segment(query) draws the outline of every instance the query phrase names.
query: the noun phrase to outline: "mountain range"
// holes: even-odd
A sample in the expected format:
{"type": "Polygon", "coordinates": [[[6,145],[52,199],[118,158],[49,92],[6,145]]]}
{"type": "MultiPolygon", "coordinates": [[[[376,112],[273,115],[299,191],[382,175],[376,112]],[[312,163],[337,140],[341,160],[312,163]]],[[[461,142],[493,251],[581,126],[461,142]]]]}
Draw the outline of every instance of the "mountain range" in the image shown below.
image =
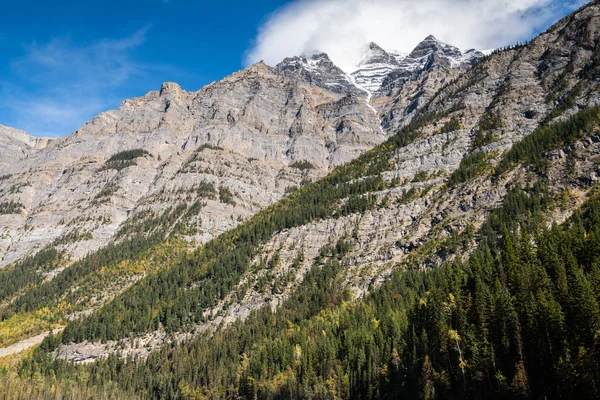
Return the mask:
{"type": "Polygon", "coordinates": [[[0,129],[0,345],[20,351],[37,338],[41,345],[20,357],[13,392],[34,394],[28,381],[41,380],[39,394],[116,398],[597,398],[600,375],[600,251],[599,182],[600,176],[600,1],[592,1],[529,42],[489,52],[462,51],[429,35],[407,55],[369,44],[356,71],[342,71],[324,52],[291,57],[272,67],[260,62],[191,93],[172,82],[97,116],[63,139],[37,139],[10,127],[0,129]]]}
{"type": "MultiPolygon", "coordinates": [[[[390,127],[380,128],[380,112],[371,103],[373,95],[387,105],[399,97],[384,95],[383,83],[387,78],[386,89],[425,84],[432,93],[442,82],[427,82],[430,71],[441,70],[457,73],[483,54],[463,53],[428,36],[408,57],[392,56],[372,42],[358,71],[348,75],[333,64],[326,54],[288,58],[273,68],[259,63],[193,93],[184,91],[176,83],[164,83],[160,90],[123,102],[119,109],[98,115],[72,134],[60,139],[38,139],[10,129],[0,131],[3,159],[0,163],[0,204],[19,204],[19,212],[1,215],[3,220],[0,243],[0,264],[4,265],[54,242],[76,260],[108,243],[126,220],[141,212],[158,215],[181,202],[204,200],[196,192],[199,183],[226,188],[234,197],[228,204],[208,197],[198,215],[185,222],[196,230],[190,237],[197,246],[224,232],[262,208],[280,199],[287,189],[300,185],[303,180],[321,177],[334,167],[349,161],[383,141],[391,134],[390,127]],[[106,161],[117,153],[140,148],[147,152],[125,167],[111,167],[106,161]]],[[[427,98],[426,94],[416,94],[414,101],[427,98]]],[[[394,124],[402,124],[401,116],[394,124]]]]}

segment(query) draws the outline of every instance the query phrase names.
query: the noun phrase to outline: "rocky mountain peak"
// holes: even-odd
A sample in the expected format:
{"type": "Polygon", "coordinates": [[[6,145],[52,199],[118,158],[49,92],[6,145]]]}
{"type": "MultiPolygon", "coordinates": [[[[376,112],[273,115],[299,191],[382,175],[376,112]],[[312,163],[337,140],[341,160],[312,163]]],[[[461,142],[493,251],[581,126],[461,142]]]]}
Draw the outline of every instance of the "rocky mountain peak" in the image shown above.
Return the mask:
{"type": "Polygon", "coordinates": [[[453,51],[457,56],[461,54],[459,49],[453,46],[448,45],[440,41],[433,35],[429,35],[415,47],[408,57],[413,58],[418,58],[425,57],[437,51],[453,51]]]}
{"type": "Polygon", "coordinates": [[[36,144],[36,138],[21,130],[2,125],[0,125],[0,138],[8,140],[9,138],[30,147],[34,147],[36,144]]]}
{"type": "Polygon", "coordinates": [[[376,64],[393,65],[399,64],[395,57],[382,48],[374,42],[370,42],[364,54],[363,58],[359,64],[360,67],[372,65],[376,64]]]}
{"type": "MultiPolygon", "coordinates": [[[[140,97],[136,97],[124,100],[120,105],[119,110],[124,111],[132,111],[138,108],[146,106],[155,103],[164,105],[165,102],[170,102],[174,101],[178,104],[183,104],[186,98],[189,93],[182,89],[179,84],[172,82],[163,82],[159,90],[153,90],[140,97]]],[[[160,109],[163,106],[159,106],[160,109]]]]}
{"type": "Polygon", "coordinates": [[[308,56],[301,56],[300,58],[303,64],[310,69],[317,70],[333,74],[344,74],[344,72],[332,62],[327,53],[322,52],[318,52],[312,54],[308,56]]]}
{"type": "MultiPolygon", "coordinates": [[[[218,82],[235,82],[240,80],[249,79],[251,80],[259,77],[263,77],[269,75],[273,73],[273,69],[262,61],[259,61],[239,71],[235,72],[218,82]]],[[[217,82],[213,82],[201,90],[212,87],[217,82]]]]}
{"type": "Polygon", "coordinates": [[[302,57],[304,58],[312,60],[319,62],[326,62],[331,63],[333,64],[329,57],[327,53],[323,52],[316,52],[307,56],[305,55],[302,57]]]}
{"type": "Polygon", "coordinates": [[[385,49],[374,42],[369,42],[365,47],[355,72],[344,71],[336,65],[325,52],[315,52],[309,55],[303,55],[288,57],[274,67],[275,73],[294,79],[299,79],[309,84],[321,87],[333,92],[346,95],[351,94],[364,97],[365,93],[374,95],[386,93],[392,86],[416,79],[425,70],[434,70],[440,68],[452,68],[469,64],[485,55],[481,52],[471,50],[463,54],[458,48],[441,42],[434,35],[429,35],[415,47],[409,55],[385,49]]]}
{"type": "Polygon", "coordinates": [[[397,57],[389,53],[374,42],[370,42],[367,46],[363,56],[356,70],[351,75],[356,85],[371,93],[378,91],[385,78],[393,71],[399,67],[397,57]]]}
{"type": "Polygon", "coordinates": [[[186,96],[186,92],[175,82],[164,82],[161,86],[159,94],[160,98],[166,98],[168,102],[173,101],[179,104],[183,104],[186,96]]]}
{"type": "Polygon", "coordinates": [[[161,85],[160,92],[160,96],[162,96],[170,94],[180,95],[184,92],[178,84],[174,82],[165,82],[161,85]]]}
{"type": "Polygon", "coordinates": [[[0,125],[0,165],[4,164],[8,164],[26,157],[31,154],[48,146],[55,139],[47,138],[40,138],[30,135],[24,131],[2,125],[0,125]]]}
{"type": "Polygon", "coordinates": [[[286,58],[280,63],[275,68],[276,73],[295,79],[299,79],[307,83],[312,84],[336,93],[345,94],[349,94],[364,95],[364,93],[355,87],[342,69],[335,65],[326,53],[322,52],[317,52],[310,55],[295,56],[286,58]]]}
{"type": "Polygon", "coordinates": [[[404,54],[385,50],[375,43],[371,42],[367,47],[365,54],[356,72],[351,73],[356,83],[370,92],[376,94],[386,93],[393,88],[415,79],[424,71],[429,71],[439,69],[447,69],[464,66],[470,64],[484,56],[482,52],[471,50],[464,53],[457,47],[443,43],[433,35],[429,35],[423,40],[408,54],[404,54]]]}

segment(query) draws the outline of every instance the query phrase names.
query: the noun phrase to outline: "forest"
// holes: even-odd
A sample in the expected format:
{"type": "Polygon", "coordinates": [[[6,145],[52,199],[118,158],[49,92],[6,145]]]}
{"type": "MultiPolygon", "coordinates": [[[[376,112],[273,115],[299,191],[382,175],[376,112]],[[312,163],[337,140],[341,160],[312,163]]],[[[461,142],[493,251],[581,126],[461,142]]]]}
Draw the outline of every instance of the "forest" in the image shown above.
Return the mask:
{"type": "Polygon", "coordinates": [[[87,366],[76,366],[53,358],[48,354],[61,343],[60,336],[49,337],[20,368],[21,377],[52,376],[60,380],[83,376],[85,386],[104,388],[116,384],[121,390],[144,397],[161,398],[396,398],[400,396],[408,398],[597,398],[600,373],[600,195],[597,189],[590,200],[564,224],[544,229],[541,218],[545,194],[543,188],[516,188],[492,215],[481,232],[481,244],[467,260],[448,263],[426,272],[407,266],[397,270],[389,280],[362,301],[352,303],[350,294],[336,281],[344,251],[329,252],[313,267],[299,289],[275,313],[267,308],[254,313],[245,321],[219,331],[213,336],[202,336],[189,343],[176,344],[151,355],[147,360],[122,359],[115,355],[87,366]]]}

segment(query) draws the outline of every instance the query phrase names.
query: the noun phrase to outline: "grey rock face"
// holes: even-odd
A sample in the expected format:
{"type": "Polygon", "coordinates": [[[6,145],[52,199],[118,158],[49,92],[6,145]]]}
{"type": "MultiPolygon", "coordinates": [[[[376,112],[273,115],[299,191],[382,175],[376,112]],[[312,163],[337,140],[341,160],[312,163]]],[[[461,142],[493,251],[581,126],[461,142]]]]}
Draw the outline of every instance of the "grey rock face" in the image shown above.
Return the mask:
{"type": "Polygon", "coordinates": [[[365,93],[356,87],[350,80],[346,73],[334,64],[325,53],[318,53],[310,56],[299,56],[287,58],[275,67],[276,72],[287,77],[296,78],[335,93],[346,94],[351,94],[364,97],[365,93]]]}
{"type": "Polygon", "coordinates": [[[54,139],[46,138],[37,138],[30,135],[25,132],[12,128],[0,125],[0,167],[5,166],[22,159],[35,152],[46,147],[54,139]]]}
{"type": "MultiPolygon", "coordinates": [[[[0,267],[51,243],[77,259],[113,240],[122,224],[142,212],[157,215],[176,205],[201,200],[204,205],[200,213],[187,222],[197,227],[191,242],[200,244],[231,228],[263,207],[280,199],[289,188],[324,175],[330,168],[351,160],[386,139],[406,118],[389,123],[384,113],[382,129],[379,112],[391,113],[392,104],[408,104],[412,96],[411,90],[392,90],[390,95],[373,97],[376,86],[389,81],[389,87],[396,87],[395,74],[404,72],[410,76],[402,87],[432,87],[417,97],[427,100],[441,84],[441,80],[429,78],[430,74],[444,74],[455,70],[444,64],[426,71],[422,60],[417,63],[409,56],[392,55],[371,42],[361,73],[349,77],[323,53],[286,59],[274,68],[259,63],[194,92],[183,91],[177,84],[169,82],[141,97],[125,100],[118,109],[102,113],[65,138],[51,141],[33,138],[23,132],[0,133],[0,148],[4,157],[0,162],[0,202],[15,202],[24,206],[18,214],[0,215],[0,267]],[[105,161],[114,154],[130,149],[144,149],[149,155],[135,160],[134,164],[122,170],[105,168],[105,161]],[[236,200],[228,204],[215,199],[199,199],[195,187],[204,182],[231,190],[236,200]],[[309,171],[293,168],[296,162],[306,162],[315,167],[309,171]]],[[[440,50],[452,55],[452,51],[432,40],[414,50],[431,56],[440,50]]]]}
{"type": "Polygon", "coordinates": [[[280,199],[288,189],[306,180],[322,176],[333,167],[349,161],[383,141],[406,120],[405,115],[388,123],[394,104],[409,106],[414,103],[412,88],[419,88],[419,107],[443,82],[429,77],[433,74],[440,76],[458,69],[450,62],[426,69],[422,57],[457,57],[460,51],[431,39],[419,44],[412,57],[392,54],[371,43],[359,71],[351,77],[335,65],[325,53],[287,58],[274,68],[259,63],[194,92],[183,91],[176,83],[166,82],[160,89],[123,102],[119,108],[96,116],[71,135],[57,140],[35,139],[23,132],[0,128],[0,177],[0,202],[14,202],[23,206],[19,213],[0,216],[0,267],[47,245],[59,246],[75,260],[113,240],[123,223],[143,212],[158,216],[170,207],[202,201],[203,209],[186,223],[197,226],[190,238],[193,243],[200,244],[236,225],[263,207],[280,199]],[[130,149],[142,149],[150,153],[123,169],[108,169],[105,164],[110,155],[130,149]],[[195,191],[201,183],[228,188],[236,199],[228,203],[215,199],[200,199],[195,191]],[[309,163],[314,169],[302,170],[294,167],[299,162],[309,163]],[[405,82],[400,86],[396,74],[406,74],[405,82]],[[381,82],[386,82],[387,96],[380,90],[381,82]]]}
{"type": "MultiPolygon", "coordinates": [[[[105,112],[92,119],[74,133],[45,147],[23,133],[12,135],[3,148],[11,148],[11,162],[0,166],[0,202],[16,202],[24,207],[18,214],[0,215],[0,265],[4,265],[50,244],[58,247],[77,259],[109,242],[125,221],[143,211],[157,216],[170,207],[201,201],[203,208],[187,222],[198,227],[190,238],[197,245],[231,228],[264,207],[280,199],[289,187],[298,186],[304,180],[323,176],[331,167],[347,162],[386,139],[376,116],[355,89],[346,94],[316,78],[308,81],[259,63],[195,92],[186,92],[175,83],[165,83],[159,90],[123,102],[119,109],[105,112]],[[143,149],[149,153],[122,169],[108,168],[106,162],[113,154],[130,149],[143,149]],[[218,191],[222,186],[232,192],[233,200],[224,201],[219,197],[204,199],[197,193],[200,183],[209,183],[218,191]],[[309,163],[310,169],[298,169],[293,165],[297,162],[309,163]]],[[[313,60],[318,69],[332,76],[340,73],[325,57],[318,57],[313,60]]]]}

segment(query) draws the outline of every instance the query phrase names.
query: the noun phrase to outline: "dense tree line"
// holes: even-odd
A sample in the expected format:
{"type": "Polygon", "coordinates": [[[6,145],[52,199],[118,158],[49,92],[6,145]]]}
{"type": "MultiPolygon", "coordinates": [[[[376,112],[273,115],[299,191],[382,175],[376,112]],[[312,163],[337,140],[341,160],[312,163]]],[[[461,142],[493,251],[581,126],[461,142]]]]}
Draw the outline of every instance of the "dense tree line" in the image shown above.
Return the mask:
{"type": "Polygon", "coordinates": [[[13,201],[9,201],[7,202],[0,202],[0,215],[7,214],[19,214],[24,208],[23,204],[19,202],[13,201]]]}
{"type": "Polygon", "coordinates": [[[545,156],[548,151],[569,146],[586,135],[596,134],[598,131],[598,124],[600,121],[600,107],[593,107],[579,112],[568,119],[549,126],[542,127],[532,133],[519,142],[514,144],[503,159],[498,165],[495,170],[496,177],[509,170],[516,164],[523,162],[530,164],[538,173],[545,173],[548,161],[545,156]]]}
{"type": "Polygon", "coordinates": [[[135,159],[148,155],[151,156],[150,153],[143,149],[133,149],[119,152],[114,154],[106,161],[104,165],[100,170],[113,169],[119,171],[123,169],[131,166],[136,165],[135,159]]]}
{"type": "Polygon", "coordinates": [[[160,215],[156,215],[152,210],[145,210],[138,213],[124,223],[122,225],[117,233],[117,237],[147,236],[158,233],[155,231],[160,230],[163,236],[168,233],[170,228],[185,214],[200,204],[193,203],[190,207],[185,203],[181,203],[174,207],[169,207],[163,211],[160,215]]]}
{"type": "MultiPolygon", "coordinates": [[[[47,247],[31,256],[26,257],[0,271],[0,301],[5,301],[0,310],[0,319],[3,323],[10,319],[19,315],[25,316],[49,308],[58,312],[57,317],[61,317],[64,311],[74,311],[63,306],[76,307],[86,286],[95,285],[88,290],[102,290],[113,283],[114,273],[106,273],[115,268],[121,271],[148,257],[161,253],[163,247],[170,248],[169,241],[165,241],[164,231],[155,232],[156,228],[174,225],[170,233],[179,232],[184,228],[181,224],[174,224],[182,214],[190,215],[197,212],[201,204],[197,202],[189,206],[182,204],[169,209],[154,219],[145,212],[142,220],[133,220],[131,224],[126,224],[118,234],[122,241],[117,243],[112,243],[74,263],[48,282],[45,278],[45,273],[56,269],[65,261],[62,253],[52,246],[47,247]],[[80,291],[72,291],[75,286],[80,291]]],[[[143,268],[154,269],[147,265],[143,268]]],[[[157,257],[165,262],[164,257],[157,257]]]]}
{"type": "MultiPolygon", "coordinates": [[[[250,261],[261,244],[265,242],[277,231],[306,223],[313,220],[364,211],[377,205],[374,198],[362,194],[381,190],[387,186],[381,175],[351,182],[340,181],[333,184],[326,179],[299,189],[281,202],[260,212],[246,223],[210,242],[202,248],[187,257],[175,267],[160,271],[135,285],[86,319],[69,323],[62,336],[63,342],[90,340],[111,340],[123,338],[131,334],[152,331],[162,327],[172,333],[205,321],[204,311],[226,296],[238,283],[242,275],[250,266],[250,261]]],[[[334,175],[331,179],[339,179],[334,175]]]]}
{"type": "Polygon", "coordinates": [[[447,182],[448,187],[452,187],[470,180],[484,172],[486,168],[490,166],[489,160],[490,158],[490,154],[483,151],[478,151],[464,157],[461,161],[458,168],[452,173],[447,182]]]}
{"type": "MultiPolygon", "coordinates": [[[[126,259],[135,259],[142,256],[143,252],[160,243],[164,239],[162,235],[155,234],[148,237],[135,237],[116,244],[109,244],[104,248],[87,256],[63,271],[50,281],[39,282],[39,273],[36,267],[18,268],[22,272],[19,278],[21,287],[27,282],[38,283],[18,297],[13,302],[2,309],[0,313],[0,318],[5,319],[16,313],[34,311],[58,303],[65,294],[69,293],[76,284],[101,269],[126,259]]],[[[39,256],[43,261],[52,254],[54,250],[50,249],[39,256]]],[[[33,258],[35,264],[37,258],[33,258]]]]}
{"type": "Polygon", "coordinates": [[[48,247],[41,250],[32,256],[28,256],[0,270],[0,303],[26,287],[40,283],[43,279],[43,273],[57,268],[61,259],[61,253],[53,247],[48,247]]]}
{"type": "Polygon", "coordinates": [[[213,336],[202,336],[187,344],[176,344],[151,355],[148,360],[121,359],[114,355],[90,366],[76,367],[53,359],[47,353],[60,344],[60,338],[49,338],[32,358],[22,363],[21,372],[23,378],[39,373],[68,378],[81,369],[88,371],[88,385],[105,385],[114,381],[122,389],[153,398],[241,397],[246,398],[465,398],[598,398],[600,376],[600,201],[598,193],[565,224],[542,230],[538,218],[525,218],[537,214],[543,203],[544,190],[516,190],[480,232],[481,244],[467,261],[447,264],[429,271],[406,269],[396,271],[390,279],[365,299],[356,303],[345,301],[350,297],[335,278],[340,270],[337,259],[343,251],[326,251],[299,288],[276,313],[267,308],[254,312],[246,321],[220,331],[213,336]]]}
{"type": "Polygon", "coordinates": [[[0,395],[3,400],[40,400],[57,399],[82,400],[86,399],[103,400],[111,400],[115,399],[130,400],[139,399],[140,397],[125,393],[113,387],[108,388],[86,387],[82,387],[77,381],[66,381],[58,382],[54,379],[38,376],[33,379],[25,380],[21,379],[13,373],[2,373],[0,376],[0,395]]]}

